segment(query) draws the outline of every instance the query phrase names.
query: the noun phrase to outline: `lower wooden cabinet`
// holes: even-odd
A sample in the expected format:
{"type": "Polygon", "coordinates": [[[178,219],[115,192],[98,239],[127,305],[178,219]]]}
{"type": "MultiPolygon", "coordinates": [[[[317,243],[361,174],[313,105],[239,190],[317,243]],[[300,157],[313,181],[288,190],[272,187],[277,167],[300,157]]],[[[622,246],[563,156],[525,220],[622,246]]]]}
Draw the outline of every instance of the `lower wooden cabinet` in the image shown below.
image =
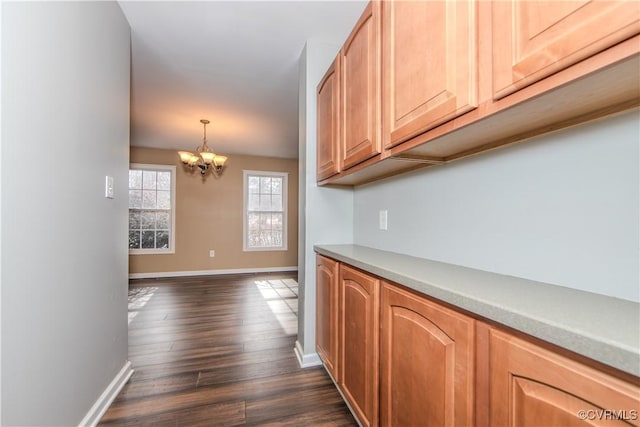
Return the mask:
{"type": "Polygon", "coordinates": [[[422,297],[391,284],[383,282],[381,304],[381,363],[380,414],[381,426],[468,426],[474,424],[474,320],[422,297]]]}
{"type": "Polygon", "coordinates": [[[330,374],[336,382],[338,379],[338,362],[339,358],[338,347],[339,332],[338,317],[339,314],[338,273],[339,262],[316,254],[316,349],[330,374]]]}
{"type": "Polygon", "coordinates": [[[341,390],[359,420],[363,426],[378,426],[378,416],[379,338],[379,303],[380,299],[379,280],[372,276],[342,264],[340,268],[340,303],[341,309],[340,332],[341,355],[340,362],[341,369],[339,373],[341,390]]]}
{"type": "Polygon", "coordinates": [[[595,369],[497,329],[491,329],[489,342],[490,360],[489,376],[490,396],[489,426],[521,427],[605,426],[640,426],[640,387],[618,379],[595,369]]]}
{"type": "Polygon", "coordinates": [[[403,427],[422,426],[535,427],[596,426],[640,426],[640,379],[608,368],[599,369],[596,362],[587,364],[584,359],[568,357],[568,352],[537,344],[536,340],[473,317],[399,285],[382,281],[370,274],[325,257],[317,256],[317,351],[361,425],[403,427]]]}

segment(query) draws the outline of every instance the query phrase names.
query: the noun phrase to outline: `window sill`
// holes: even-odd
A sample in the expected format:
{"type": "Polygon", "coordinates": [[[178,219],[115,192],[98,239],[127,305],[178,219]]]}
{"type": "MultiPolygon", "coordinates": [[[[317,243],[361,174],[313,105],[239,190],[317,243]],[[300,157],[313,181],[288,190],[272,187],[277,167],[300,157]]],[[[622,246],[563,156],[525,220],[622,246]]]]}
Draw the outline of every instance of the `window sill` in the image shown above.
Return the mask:
{"type": "Polygon", "coordinates": [[[253,252],[274,251],[287,251],[288,249],[286,246],[284,247],[274,247],[254,248],[250,248],[244,247],[243,250],[245,252],[253,252]]]}
{"type": "Polygon", "coordinates": [[[138,250],[129,250],[129,255],[168,255],[175,254],[175,250],[171,249],[171,250],[145,249],[147,250],[140,249],[136,249],[138,250]]]}

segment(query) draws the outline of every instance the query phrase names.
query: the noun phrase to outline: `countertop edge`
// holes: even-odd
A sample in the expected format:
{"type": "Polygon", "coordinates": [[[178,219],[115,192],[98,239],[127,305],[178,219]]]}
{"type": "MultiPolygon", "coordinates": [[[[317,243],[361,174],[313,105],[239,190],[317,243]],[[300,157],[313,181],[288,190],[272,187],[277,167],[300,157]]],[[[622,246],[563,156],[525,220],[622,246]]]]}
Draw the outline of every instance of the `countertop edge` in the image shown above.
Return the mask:
{"type": "MultiPolygon", "coordinates": [[[[478,274],[485,278],[495,276],[496,280],[511,283],[513,287],[523,286],[521,282],[536,284],[536,282],[463,267],[355,245],[315,245],[314,250],[318,253],[345,263],[387,280],[447,303],[478,316],[501,324],[571,351],[636,376],[640,376],[640,347],[635,343],[613,340],[604,334],[592,333],[588,331],[575,331],[560,319],[553,316],[538,316],[528,313],[520,307],[508,307],[496,300],[482,300],[466,294],[454,286],[436,285],[423,277],[415,277],[411,272],[400,269],[395,271],[385,267],[372,264],[365,254],[353,255],[355,251],[366,251],[378,255],[388,255],[400,259],[405,259],[413,263],[428,263],[432,266],[461,271],[466,275],[478,274]]],[[[566,298],[566,294],[574,291],[576,295],[584,295],[585,292],[539,282],[539,286],[544,286],[546,292],[553,292],[556,287],[559,295],[566,298]]],[[[611,303],[612,298],[591,293],[589,297],[596,300],[601,297],[604,306],[611,303]]],[[[621,304],[635,304],[640,314],[640,304],[621,300],[621,304]]],[[[639,319],[629,315],[629,324],[636,324],[639,319]]],[[[458,278],[452,275],[452,283],[458,278]]]]}

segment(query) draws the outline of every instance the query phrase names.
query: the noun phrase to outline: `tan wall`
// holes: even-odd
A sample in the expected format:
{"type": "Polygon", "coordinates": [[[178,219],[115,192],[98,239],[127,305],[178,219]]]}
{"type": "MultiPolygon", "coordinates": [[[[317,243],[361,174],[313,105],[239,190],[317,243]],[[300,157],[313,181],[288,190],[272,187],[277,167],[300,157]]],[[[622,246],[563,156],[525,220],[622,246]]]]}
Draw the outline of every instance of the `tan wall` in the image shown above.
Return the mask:
{"type": "Polygon", "coordinates": [[[177,155],[176,151],[135,147],[131,147],[130,159],[131,163],[176,165],[176,213],[175,254],[129,255],[129,273],[142,273],[209,270],[297,266],[298,204],[298,159],[286,159],[236,155],[230,155],[224,174],[219,178],[209,175],[204,181],[198,172],[192,174],[185,170],[177,155]],[[243,251],[243,170],[288,172],[288,220],[287,229],[288,251],[243,251]],[[209,258],[209,249],[215,249],[215,258],[209,258]]]}

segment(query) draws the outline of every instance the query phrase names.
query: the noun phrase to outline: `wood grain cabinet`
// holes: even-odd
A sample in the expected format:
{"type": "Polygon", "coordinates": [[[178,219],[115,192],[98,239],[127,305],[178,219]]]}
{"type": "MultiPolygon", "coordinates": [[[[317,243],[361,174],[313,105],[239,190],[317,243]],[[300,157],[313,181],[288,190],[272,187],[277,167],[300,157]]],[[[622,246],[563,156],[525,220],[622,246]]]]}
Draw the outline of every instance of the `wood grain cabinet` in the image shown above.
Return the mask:
{"type": "Polygon", "coordinates": [[[477,107],[477,22],[476,5],[474,0],[448,1],[383,1],[382,23],[384,82],[382,130],[385,147],[392,147],[414,136],[477,107]]]}
{"type": "Polygon", "coordinates": [[[523,427],[605,426],[640,426],[640,387],[618,379],[573,360],[497,329],[490,329],[490,397],[489,426],[523,427]]]}
{"type": "Polygon", "coordinates": [[[496,1],[492,2],[493,87],[495,100],[500,98],[608,48],[635,35],[640,32],[640,4],[636,1],[613,0],[607,1],[496,1]]]}
{"type": "Polygon", "coordinates": [[[378,405],[379,397],[378,390],[379,368],[379,305],[380,297],[379,280],[372,276],[345,265],[341,263],[340,270],[340,292],[341,318],[340,323],[341,333],[340,384],[342,392],[359,420],[363,426],[378,426],[378,405]]]}
{"type": "Polygon", "coordinates": [[[381,395],[380,414],[381,426],[474,426],[474,320],[422,297],[383,281],[381,303],[381,395]]]}
{"type": "Polygon", "coordinates": [[[340,129],[339,125],[340,105],[340,89],[339,72],[340,58],[339,54],[325,74],[318,86],[317,93],[317,139],[316,146],[317,180],[319,181],[330,177],[340,172],[339,143],[340,129]]]}
{"type": "Polygon", "coordinates": [[[343,47],[341,51],[341,100],[342,104],[341,137],[341,165],[344,170],[381,152],[379,119],[380,109],[380,31],[379,26],[380,2],[370,2],[363,13],[343,47]]]}
{"type": "Polygon", "coordinates": [[[371,1],[340,52],[340,104],[339,135],[330,149],[319,136],[324,158],[319,154],[318,179],[321,184],[360,185],[419,168],[443,164],[564,128],[640,106],[640,2],[636,0],[483,0],[434,1],[387,0],[371,1]]]}
{"type": "Polygon", "coordinates": [[[338,290],[339,282],[339,262],[316,254],[316,349],[325,366],[335,381],[338,381],[339,369],[339,346],[339,294],[338,290]]]}
{"type": "Polygon", "coordinates": [[[322,256],[317,256],[317,351],[362,426],[461,426],[494,427],[640,426],[640,379],[594,362],[494,323],[489,323],[471,313],[466,314],[426,296],[396,284],[386,282],[358,269],[322,256]]]}

